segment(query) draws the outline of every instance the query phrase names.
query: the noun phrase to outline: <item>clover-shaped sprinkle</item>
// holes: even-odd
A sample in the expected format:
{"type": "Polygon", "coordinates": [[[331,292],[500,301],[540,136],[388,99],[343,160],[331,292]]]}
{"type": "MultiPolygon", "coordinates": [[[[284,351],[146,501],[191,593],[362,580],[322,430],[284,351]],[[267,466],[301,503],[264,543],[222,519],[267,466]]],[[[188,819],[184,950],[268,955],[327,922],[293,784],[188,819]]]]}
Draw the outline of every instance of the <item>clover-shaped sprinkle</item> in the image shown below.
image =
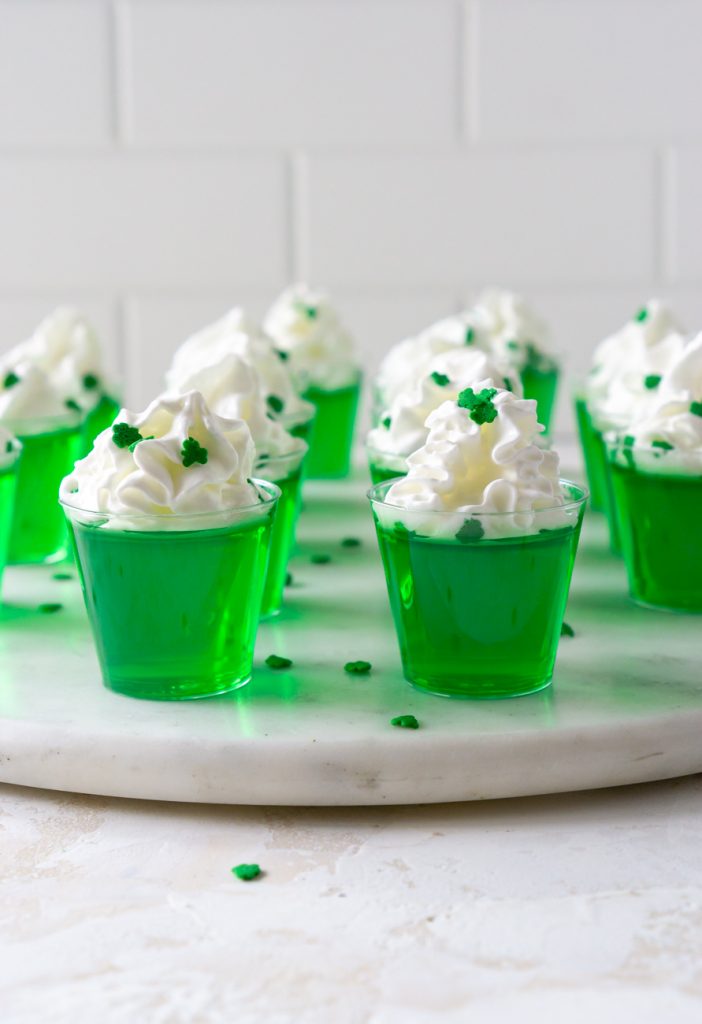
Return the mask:
{"type": "Polygon", "coordinates": [[[437,386],[444,387],[449,384],[450,378],[446,375],[436,371],[430,374],[431,379],[437,386]]]}
{"type": "Polygon", "coordinates": [[[112,425],[112,441],[119,449],[129,448],[130,446],[143,439],[139,429],[125,422],[121,422],[112,425]]]}
{"type": "Polygon", "coordinates": [[[649,315],[649,310],[645,307],[640,308],[634,316],[635,321],[640,323],[645,322],[649,315]]]}
{"type": "Polygon", "coordinates": [[[644,387],[649,390],[652,390],[658,387],[662,379],[661,375],[651,374],[644,377],[644,387]]]}
{"type": "Polygon", "coordinates": [[[392,718],[390,724],[393,726],[401,728],[418,729],[419,727],[419,723],[416,717],[410,714],[402,715],[392,718]]]}
{"type": "Polygon", "coordinates": [[[266,399],[268,407],[273,413],[281,413],[284,408],[284,402],[278,395],[271,394],[266,399]]]}
{"type": "Polygon", "coordinates": [[[261,876],[262,872],[260,866],[254,863],[250,864],[242,863],[231,868],[231,873],[240,880],[248,882],[261,876]]]}
{"type": "Polygon", "coordinates": [[[457,401],[458,406],[467,410],[472,420],[477,424],[491,423],[497,418],[497,410],[492,401],[498,390],[494,388],[482,389],[479,393],[475,393],[472,388],[466,388],[459,395],[457,401]]]}
{"type": "Polygon", "coordinates": [[[391,426],[392,420],[391,415],[386,415],[381,422],[384,429],[389,430],[391,426]]]}
{"type": "Polygon", "coordinates": [[[344,671],[349,674],[354,675],[366,675],[370,673],[372,666],[370,662],[363,660],[358,660],[356,661],[350,661],[344,664],[344,671]]]}
{"type": "Polygon", "coordinates": [[[470,345],[474,342],[475,332],[473,326],[468,326],[465,333],[465,344],[470,345]]]}
{"type": "Polygon", "coordinates": [[[702,417],[702,401],[693,401],[690,406],[689,410],[691,414],[702,417]]]}
{"type": "Polygon", "coordinates": [[[88,373],[83,376],[82,381],[83,386],[85,390],[93,390],[97,388],[99,384],[99,379],[96,375],[91,373],[88,373]]]}
{"type": "Polygon", "coordinates": [[[9,371],[6,375],[3,381],[3,386],[5,389],[9,389],[13,387],[19,383],[20,379],[18,375],[12,371],[9,371]]]}
{"type": "Polygon", "coordinates": [[[202,447],[198,441],[193,437],[189,437],[184,440],[181,450],[181,458],[183,466],[187,468],[195,464],[205,465],[208,460],[208,452],[206,448],[202,447]]]}
{"type": "Polygon", "coordinates": [[[664,451],[668,451],[673,450],[674,446],[666,440],[656,439],[651,442],[651,447],[659,449],[664,451]]]}
{"type": "Polygon", "coordinates": [[[456,539],[460,542],[465,542],[482,538],[484,534],[484,528],[478,519],[467,519],[456,534],[456,539]]]}

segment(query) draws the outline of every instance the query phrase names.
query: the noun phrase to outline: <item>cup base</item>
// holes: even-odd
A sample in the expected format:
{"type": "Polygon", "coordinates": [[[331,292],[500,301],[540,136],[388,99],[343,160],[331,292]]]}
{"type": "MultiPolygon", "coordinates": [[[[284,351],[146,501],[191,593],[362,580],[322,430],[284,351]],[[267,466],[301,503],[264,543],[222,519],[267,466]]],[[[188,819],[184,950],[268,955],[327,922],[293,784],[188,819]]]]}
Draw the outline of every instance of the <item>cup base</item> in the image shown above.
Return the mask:
{"type": "Polygon", "coordinates": [[[696,607],[678,606],[671,604],[656,603],[630,594],[629,597],[632,602],[638,606],[650,610],[662,612],[667,612],[673,615],[702,615],[702,603],[696,607]]]}
{"type": "Polygon", "coordinates": [[[552,678],[550,677],[544,681],[522,683],[495,681],[480,684],[463,682],[449,683],[430,682],[426,684],[407,679],[411,686],[420,692],[451,699],[468,700],[494,700],[518,698],[540,692],[551,686],[552,678]]]}
{"type": "Polygon", "coordinates": [[[251,679],[250,674],[244,678],[233,681],[229,679],[207,685],[201,681],[161,682],[133,680],[111,680],[103,679],[103,684],[107,689],[120,695],[138,699],[160,701],[179,701],[204,699],[225,694],[241,688],[249,683],[251,679]]]}

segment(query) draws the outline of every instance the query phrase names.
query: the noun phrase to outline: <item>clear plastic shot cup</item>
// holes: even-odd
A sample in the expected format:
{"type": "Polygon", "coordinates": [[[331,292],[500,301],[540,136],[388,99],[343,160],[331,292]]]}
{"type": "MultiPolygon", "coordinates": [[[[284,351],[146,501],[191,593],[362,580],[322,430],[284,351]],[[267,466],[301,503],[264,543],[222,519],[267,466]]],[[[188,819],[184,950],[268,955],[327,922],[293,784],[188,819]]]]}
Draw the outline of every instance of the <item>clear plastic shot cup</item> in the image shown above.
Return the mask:
{"type": "Polygon", "coordinates": [[[16,493],[8,550],[8,564],[42,563],[61,560],[66,556],[68,539],[65,520],[59,505],[58,494],[61,481],[71,470],[80,454],[81,440],[81,421],[79,413],[70,412],[64,416],[7,421],[3,424],[21,441],[22,450],[17,473],[16,493]]]}
{"type": "Polygon", "coordinates": [[[312,479],[330,479],[346,477],[349,473],[356,417],[361,387],[361,377],[360,372],[349,385],[328,391],[317,387],[307,388],[302,397],[315,405],[317,413],[310,441],[310,449],[307,461],[307,476],[312,479]]]}
{"type": "Polygon", "coordinates": [[[304,440],[310,444],[314,429],[317,411],[316,406],[309,402],[303,402],[304,407],[297,413],[289,414],[284,412],[276,416],[276,420],[293,436],[304,440]]]}
{"type": "Polygon", "coordinates": [[[384,451],[366,442],[366,452],[371,480],[373,484],[379,484],[398,477],[406,476],[408,470],[406,457],[384,451]]]}
{"type": "Polygon", "coordinates": [[[537,409],[538,419],[548,433],[550,429],[556,402],[559,374],[558,368],[554,365],[548,368],[542,368],[526,366],[519,372],[525,399],[534,399],[537,403],[537,409]]]}
{"type": "Polygon", "coordinates": [[[307,449],[282,456],[259,460],[255,468],[258,476],[277,485],[280,495],[271,531],[270,552],[261,605],[261,619],[275,617],[281,611],[288,563],[294,546],[296,526],[300,511],[304,476],[304,465],[307,453],[307,449]]]}
{"type": "Polygon", "coordinates": [[[80,457],[84,457],[92,450],[95,439],[103,431],[112,425],[121,408],[121,404],[116,399],[107,394],[103,394],[95,406],[86,413],[81,428],[81,448],[80,457]]]}
{"type": "Polygon", "coordinates": [[[280,492],[275,484],[253,480],[262,500],[256,505],[213,512],[169,516],[109,515],[87,511],[63,501],[63,508],[71,530],[85,602],[106,688],[129,696],[157,700],[174,700],[207,697],[235,689],[249,682],[274,515],[280,492]]]}
{"type": "Polygon", "coordinates": [[[609,436],[607,446],[610,472],[624,560],[626,566],[631,597],[639,604],[662,609],[684,612],[702,612],[702,464],[661,442],[650,447],[634,446],[628,438],[614,438],[609,436]]]}
{"type": "Polygon", "coordinates": [[[456,526],[456,513],[412,511],[386,503],[390,482],[374,486],[368,493],[374,517],[405,679],[418,688],[438,695],[465,698],[501,698],[522,696],[545,688],[551,680],[587,496],[585,489],[561,480],[565,505],[530,513],[524,536],[511,532],[523,522],[518,512],[475,514],[448,537],[426,536],[442,526],[437,517],[456,526]]]}
{"type": "Polygon", "coordinates": [[[608,498],[607,487],[607,459],[606,448],[602,434],[595,425],[583,389],[579,387],[574,391],[573,398],[577,426],[590,494],[590,508],[594,511],[605,512],[608,498]]]}
{"type": "Polygon", "coordinates": [[[0,452],[0,583],[7,560],[8,549],[13,517],[18,467],[21,455],[21,444],[15,440],[9,440],[5,451],[0,452]]]}

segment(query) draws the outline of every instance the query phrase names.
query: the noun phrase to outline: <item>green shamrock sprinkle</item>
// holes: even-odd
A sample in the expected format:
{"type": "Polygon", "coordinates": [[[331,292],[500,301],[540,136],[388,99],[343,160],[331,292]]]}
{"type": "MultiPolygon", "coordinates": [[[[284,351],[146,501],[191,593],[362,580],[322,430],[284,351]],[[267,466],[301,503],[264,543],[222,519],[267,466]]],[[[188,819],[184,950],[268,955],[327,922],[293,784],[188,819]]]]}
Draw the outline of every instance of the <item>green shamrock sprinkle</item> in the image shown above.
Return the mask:
{"type": "Polygon", "coordinates": [[[95,374],[88,373],[83,376],[82,382],[84,389],[89,390],[93,390],[97,388],[99,384],[99,379],[95,374]]]}
{"type": "Polygon", "coordinates": [[[280,360],[284,362],[288,360],[289,356],[290,355],[286,352],[282,350],[276,350],[276,353],[280,360]]]}
{"type": "Polygon", "coordinates": [[[639,322],[643,322],[647,319],[649,315],[649,310],[645,307],[640,308],[634,316],[634,321],[639,322]]]}
{"type": "Polygon", "coordinates": [[[440,387],[444,387],[450,383],[450,379],[447,375],[434,371],[430,376],[432,381],[440,387]]]}
{"type": "Polygon", "coordinates": [[[344,671],[350,674],[357,675],[366,675],[370,673],[372,666],[370,662],[362,660],[354,661],[347,662],[344,666],[344,671]]]}
{"type": "Polygon", "coordinates": [[[519,342],[515,340],[511,340],[506,343],[506,347],[511,350],[515,351],[519,349],[519,342]]]}
{"type": "Polygon", "coordinates": [[[635,437],[632,435],[625,435],[623,439],[623,445],[629,447],[633,446],[635,442],[635,437]]]}
{"type": "Polygon", "coordinates": [[[647,390],[652,390],[658,387],[662,379],[661,375],[652,374],[648,375],[644,379],[644,385],[647,390]]]}
{"type": "Polygon", "coordinates": [[[293,577],[292,573],[288,572],[286,574],[285,580],[285,584],[283,584],[287,587],[292,585],[293,583],[293,577]]]}
{"type": "Polygon", "coordinates": [[[666,451],[672,450],[674,446],[670,443],[664,440],[656,439],[651,442],[651,447],[666,451]]]}
{"type": "Polygon", "coordinates": [[[689,410],[691,414],[702,417],[702,402],[697,401],[693,401],[690,406],[689,410]]]}
{"type": "Polygon", "coordinates": [[[382,426],[387,430],[389,430],[391,426],[392,420],[391,416],[387,414],[382,420],[382,426]]]}
{"type": "Polygon", "coordinates": [[[279,396],[271,394],[266,399],[269,409],[275,413],[281,413],[284,408],[284,401],[279,396]]]}
{"type": "Polygon", "coordinates": [[[504,389],[511,392],[512,390],[512,383],[509,378],[504,377],[506,378],[503,378],[503,385],[504,389]]]}
{"type": "Polygon", "coordinates": [[[316,319],[318,315],[318,310],[316,306],[306,305],[304,308],[305,313],[310,320],[316,319]]]}
{"type": "Polygon", "coordinates": [[[66,581],[73,580],[73,576],[69,573],[63,572],[57,572],[53,574],[53,579],[59,581],[66,581]]]}
{"type": "Polygon", "coordinates": [[[465,542],[482,538],[484,534],[484,528],[478,519],[467,519],[459,530],[456,535],[456,539],[461,542],[465,542]]]}
{"type": "Polygon", "coordinates": [[[468,326],[465,333],[465,345],[470,345],[474,342],[475,332],[473,326],[468,326]]]}
{"type": "Polygon", "coordinates": [[[344,548],[357,548],[361,546],[362,542],[359,538],[355,537],[346,537],[341,540],[341,546],[344,548]]]}
{"type": "Polygon", "coordinates": [[[560,632],[561,636],[570,637],[574,637],[575,633],[574,629],[567,623],[563,621],[560,632]]]}
{"type": "Polygon", "coordinates": [[[128,448],[136,442],[142,440],[142,436],[137,428],[124,422],[120,422],[112,425],[112,441],[120,449],[128,448]]]}
{"type": "Polygon", "coordinates": [[[317,565],[322,565],[330,563],[332,559],[330,555],[325,553],[318,553],[310,556],[310,563],[317,565]]]}
{"type": "Polygon", "coordinates": [[[275,670],[280,669],[285,669],[290,668],[293,664],[291,659],[273,654],[270,654],[265,660],[265,664],[270,668],[275,670]]]}
{"type": "Polygon", "coordinates": [[[57,612],[63,609],[63,605],[60,603],[43,603],[38,606],[37,610],[44,614],[52,614],[57,612]]]}
{"type": "Polygon", "coordinates": [[[4,378],[3,385],[5,389],[9,389],[13,387],[20,382],[20,377],[11,370],[4,378]]]}
{"type": "Polygon", "coordinates": [[[257,864],[249,864],[243,863],[232,867],[231,872],[240,880],[248,882],[257,878],[262,875],[261,867],[257,864]]]}
{"type": "Polygon", "coordinates": [[[493,422],[497,416],[497,411],[492,400],[497,393],[497,389],[493,388],[482,389],[477,395],[470,387],[463,390],[458,396],[457,403],[459,407],[468,410],[470,417],[476,424],[480,425],[493,422]]]}
{"type": "Polygon", "coordinates": [[[208,460],[208,452],[206,448],[202,447],[195,438],[189,437],[183,441],[181,452],[182,465],[187,468],[195,464],[205,465],[208,460]]]}
{"type": "Polygon", "coordinates": [[[5,446],[5,452],[8,454],[12,452],[14,447],[13,442],[12,440],[7,440],[5,446]]]}
{"type": "Polygon", "coordinates": [[[392,718],[390,724],[395,727],[413,729],[419,729],[419,723],[417,719],[414,715],[408,714],[410,715],[402,715],[392,718]]]}
{"type": "Polygon", "coordinates": [[[417,536],[417,532],[407,528],[404,523],[400,522],[396,522],[394,525],[394,530],[396,534],[407,539],[417,536]]]}

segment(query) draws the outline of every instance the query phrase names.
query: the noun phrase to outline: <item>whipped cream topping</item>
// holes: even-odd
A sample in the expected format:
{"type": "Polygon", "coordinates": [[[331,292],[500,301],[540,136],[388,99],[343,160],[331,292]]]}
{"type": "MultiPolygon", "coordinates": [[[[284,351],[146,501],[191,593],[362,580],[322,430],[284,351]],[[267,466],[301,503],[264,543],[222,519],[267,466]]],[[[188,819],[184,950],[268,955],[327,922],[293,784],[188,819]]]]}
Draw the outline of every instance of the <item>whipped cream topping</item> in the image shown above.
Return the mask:
{"type": "Polygon", "coordinates": [[[269,310],[264,320],[264,329],[273,340],[277,349],[287,355],[291,372],[298,388],[303,391],[311,387],[327,390],[334,390],[354,383],[358,374],[351,338],[341,323],[337,314],[326,295],[303,284],[296,284],[283,292],[269,310]]]}
{"type": "Polygon", "coordinates": [[[6,469],[10,465],[16,460],[20,447],[19,443],[13,435],[0,424],[0,470],[6,469]]]}
{"type": "Polygon", "coordinates": [[[494,379],[521,398],[522,388],[518,377],[483,350],[473,345],[456,344],[433,358],[426,367],[426,375],[418,380],[411,389],[399,393],[381,418],[380,425],[368,434],[368,446],[388,455],[406,457],[423,445],[428,435],[427,417],[446,400],[456,400],[462,390],[486,378],[494,379]]]}
{"type": "Polygon", "coordinates": [[[256,459],[275,458],[298,452],[303,455],[307,448],[306,442],[292,436],[274,417],[276,404],[271,397],[266,401],[263,396],[258,376],[255,370],[236,354],[228,353],[188,375],[184,373],[180,379],[179,393],[194,391],[201,393],[210,410],[219,416],[229,419],[244,420],[250,429],[256,451],[256,459]]]}
{"type": "Polygon", "coordinates": [[[218,320],[189,337],[176,352],[166,376],[168,389],[180,392],[187,390],[186,384],[194,373],[206,366],[219,363],[227,354],[237,355],[256,371],[264,398],[271,398],[280,410],[276,415],[288,422],[302,421],[313,415],[314,407],[299,396],[286,361],[275,349],[272,339],[265,334],[260,326],[239,307],[235,307],[218,320]]]}
{"type": "Polygon", "coordinates": [[[243,420],[227,419],[210,412],[201,394],[194,391],[179,397],[163,396],[154,400],[142,414],[122,409],[113,426],[99,435],[90,454],[78,462],[62,483],[59,497],[68,505],[84,511],[109,514],[118,517],[103,525],[123,529],[182,530],[209,526],[218,514],[246,510],[260,502],[259,492],[251,482],[254,459],[254,445],[249,428],[243,420]],[[131,521],[130,516],[145,517],[131,521]]]}
{"type": "Polygon", "coordinates": [[[547,325],[520,295],[505,290],[488,289],[479,296],[473,311],[476,321],[480,325],[478,332],[481,337],[487,335],[489,346],[494,355],[520,371],[530,367],[544,371],[555,368],[555,361],[550,351],[549,333],[547,325]]]}
{"type": "Polygon", "coordinates": [[[77,311],[68,307],[60,307],[41,322],[30,337],[12,348],[0,358],[0,371],[5,375],[25,363],[31,363],[46,373],[53,387],[62,397],[78,403],[83,410],[88,411],[95,407],[106,390],[115,390],[106,385],[100,346],[96,332],[85,318],[77,311]]]}
{"type": "Polygon", "coordinates": [[[633,420],[645,414],[647,409],[655,405],[658,380],[663,377],[683,353],[686,343],[681,327],[667,305],[655,299],[650,301],[625,325],[598,345],[593,356],[593,367],[586,380],[585,393],[594,420],[601,429],[623,429],[633,420]]]}
{"type": "Polygon", "coordinates": [[[559,461],[557,453],[540,449],[535,441],[542,429],[537,420],[536,403],[496,387],[492,380],[486,379],[461,393],[457,401],[445,401],[427,418],[428,436],[425,444],[408,457],[408,475],[390,487],[378,512],[387,526],[399,522],[423,536],[446,538],[456,537],[461,529],[476,516],[482,517],[470,527],[486,538],[527,535],[541,530],[561,527],[568,522],[558,475],[559,461]]]}
{"type": "Polygon", "coordinates": [[[77,422],[76,413],[67,408],[65,400],[53,384],[48,374],[38,366],[30,362],[13,363],[14,368],[6,370],[0,378],[0,421],[11,424],[18,433],[37,432],[50,428],[46,425],[51,421],[60,420],[68,423],[77,422]]]}
{"type": "Polygon", "coordinates": [[[702,332],[690,340],[664,376],[655,392],[655,396],[627,428],[625,446],[633,449],[632,456],[639,467],[658,472],[684,472],[702,473],[702,332]]]}

